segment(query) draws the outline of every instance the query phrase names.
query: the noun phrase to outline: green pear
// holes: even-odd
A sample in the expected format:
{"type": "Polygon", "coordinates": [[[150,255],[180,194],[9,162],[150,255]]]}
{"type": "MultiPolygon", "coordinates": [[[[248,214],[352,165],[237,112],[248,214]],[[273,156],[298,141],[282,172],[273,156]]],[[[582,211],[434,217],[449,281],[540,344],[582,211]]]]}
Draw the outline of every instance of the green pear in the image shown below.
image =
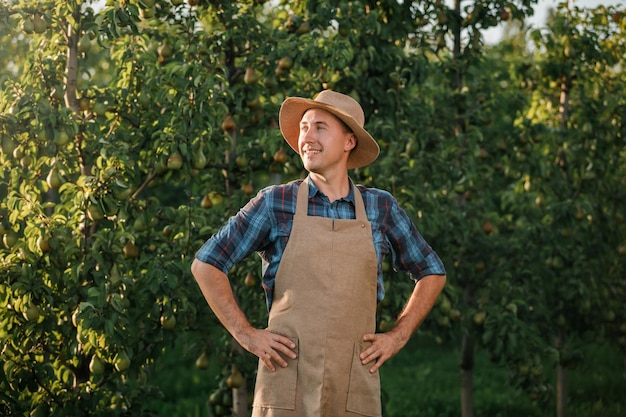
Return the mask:
{"type": "Polygon", "coordinates": [[[63,180],[58,169],[55,165],[49,172],[47,176],[46,181],[48,185],[51,189],[56,189],[60,187],[63,183],[63,180]]]}

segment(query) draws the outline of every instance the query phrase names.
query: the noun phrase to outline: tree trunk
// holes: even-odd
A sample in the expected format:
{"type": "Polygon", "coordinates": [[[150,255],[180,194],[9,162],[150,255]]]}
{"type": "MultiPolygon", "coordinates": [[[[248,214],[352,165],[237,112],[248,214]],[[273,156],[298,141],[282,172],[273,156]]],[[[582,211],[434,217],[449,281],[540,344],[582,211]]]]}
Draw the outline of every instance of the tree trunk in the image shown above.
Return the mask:
{"type": "MultiPolygon", "coordinates": [[[[557,364],[556,373],[556,417],[565,417],[567,409],[567,385],[568,387],[567,369],[560,359],[557,364]]],[[[561,351],[565,344],[565,335],[564,330],[560,329],[555,343],[557,351],[561,351]]]]}
{"type": "Polygon", "coordinates": [[[559,363],[556,370],[556,417],[565,417],[567,409],[567,368],[559,363]]]}
{"type": "MultiPolygon", "coordinates": [[[[556,417],[565,417],[567,406],[567,369],[560,359],[557,364],[556,373],[556,417]]],[[[569,105],[570,89],[572,84],[572,80],[570,74],[562,74],[560,86],[559,111],[559,120],[561,131],[566,132],[568,128],[569,112],[569,105]]],[[[559,162],[565,179],[569,179],[568,166],[564,150],[560,150],[559,162]]],[[[560,327],[555,345],[558,353],[564,348],[566,336],[564,330],[560,327]]],[[[571,18],[569,10],[568,11],[568,19],[571,18]]]]}
{"type": "MultiPolygon", "coordinates": [[[[77,92],[76,94],[78,67],[78,53],[77,46],[79,33],[73,28],[72,23],[68,23],[66,38],[67,42],[67,53],[65,73],[66,80],[64,97],[66,106],[78,113],[77,92]]],[[[80,14],[76,15],[74,17],[80,19],[80,14]]]]}
{"type": "Polygon", "coordinates": [[[238,388],[233,389],[233,417],[248,417],[250,414],[248,399],[248,392],[247,381],[245,377],[244,377],[242,385],[238,388]]]}
{"type": "Polygon", "coordinates": [[[473,396],[473,380],[474,358],[474,344],[473,337],[468,334],[463,335],[461,358],[461,405],[462,417],[474,417],[473,396]]]}
{"type": "MultiPolygon", "coordinates": [[[[242,384],[239,388],[235,388],[232,390],[233,404],[232,409],[233,413],[233,417],[247,417],[251,414],[249,405],[248,400],[248,391],[247,380],[246,375],[244,375],[242,384]]],[[[237,354],[241,355],[245,353],[245,351],[239,343],[233,338],[232,341],[232,348],[237,354]]],[[[236,366],[232,364],[233,368],[236,366]]]]}
{"type": "MultiPolygon", "coordinates": [[[[454,74],[453,89],[456,93],[462,90],[463,84],[463,71],[459,63],[461,59],[461,26],[459,21],[458,23],[453,31],[453,38],[454,42],[453,47],[453,57],[456,62],[456,66],[454,74]]],[[[455,127],[455,135],[457,137],[466,131],[465,120],[465,110],[459,105],[457,105],[455,127]]],[[[455,0],[454,4],[455,16],[461,16],[461,0],[455,0]]]]}

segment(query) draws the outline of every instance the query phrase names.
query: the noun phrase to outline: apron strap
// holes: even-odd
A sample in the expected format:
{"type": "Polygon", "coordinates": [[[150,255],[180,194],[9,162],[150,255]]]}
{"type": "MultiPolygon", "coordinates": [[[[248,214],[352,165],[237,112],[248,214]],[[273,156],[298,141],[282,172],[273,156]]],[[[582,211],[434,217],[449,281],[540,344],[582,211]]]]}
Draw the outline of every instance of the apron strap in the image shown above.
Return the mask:
{"type": "MultiPolygon", "coordinates": [[[[308,212],[309,182],[311,177],[308,177],[303,180],[299,187],[298,191],[296,209],[296,215],[300,214],[307,217],[308,212]]],[[[356,220],[367,221],[367,217],[362,196],[361,193],[350,178],[350,184],[353,190],[356,220]]]]}
{"type": "Polygon", "coordinates": [[[352,185],[355,203],[355,208],[356,220],[367,221],[367,217],[361,192],[358,189],[352,182],[350,179],[351,186],[352,185]]]}
{"type": "Polygon", "coordinates": [[[308,200],[309,188],[307,180],[308,180],[308,176],[300,185],[298,190],[296,210],[295,214],[296,216],[300,215],[304,217],[308,216],[308,200]]]}

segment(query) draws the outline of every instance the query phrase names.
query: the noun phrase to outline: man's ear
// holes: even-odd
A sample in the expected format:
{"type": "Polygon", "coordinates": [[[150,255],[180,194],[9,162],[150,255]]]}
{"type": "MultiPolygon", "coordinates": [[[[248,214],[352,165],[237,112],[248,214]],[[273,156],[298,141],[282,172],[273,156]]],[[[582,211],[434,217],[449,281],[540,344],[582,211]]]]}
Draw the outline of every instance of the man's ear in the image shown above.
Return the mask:
{"type": "Polygon", "coordinates": [[[346,151],[350,151],[356,148],[357,143],[357,139],[355,134],[350,132],[349,137],[346,141],[345,148],[346,151]]]}

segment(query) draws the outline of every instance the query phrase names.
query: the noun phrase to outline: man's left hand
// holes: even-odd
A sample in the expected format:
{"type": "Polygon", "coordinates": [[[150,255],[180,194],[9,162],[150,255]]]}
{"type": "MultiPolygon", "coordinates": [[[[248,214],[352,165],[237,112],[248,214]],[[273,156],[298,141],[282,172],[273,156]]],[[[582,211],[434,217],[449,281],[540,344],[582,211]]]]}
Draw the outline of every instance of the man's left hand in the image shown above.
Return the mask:
{"type": "Polygon", "coordinates": [[[366,334],[363,336],[363,340],[373,343],[369,347],[360,354],[360,359],[363,365],[374,362],[374,365],[370,368],[369,372],[372,373],[376,372],[386,361],[398,353],[406,343],[392,331],[386,333],[366,334]]]}
{"type": "Polygon", "coordinates": [[[363,366],[375,362],[369,373],[374,373],[389,359],[394,356],[404,347],[431,310],[443,288],[446,281],[446,275],[428,275],[423,277],[417,282],[405,307],[397,319],[394,326],[388,333],[364,334],[363,340],[373,343],[359,355],[363,366]]]}

